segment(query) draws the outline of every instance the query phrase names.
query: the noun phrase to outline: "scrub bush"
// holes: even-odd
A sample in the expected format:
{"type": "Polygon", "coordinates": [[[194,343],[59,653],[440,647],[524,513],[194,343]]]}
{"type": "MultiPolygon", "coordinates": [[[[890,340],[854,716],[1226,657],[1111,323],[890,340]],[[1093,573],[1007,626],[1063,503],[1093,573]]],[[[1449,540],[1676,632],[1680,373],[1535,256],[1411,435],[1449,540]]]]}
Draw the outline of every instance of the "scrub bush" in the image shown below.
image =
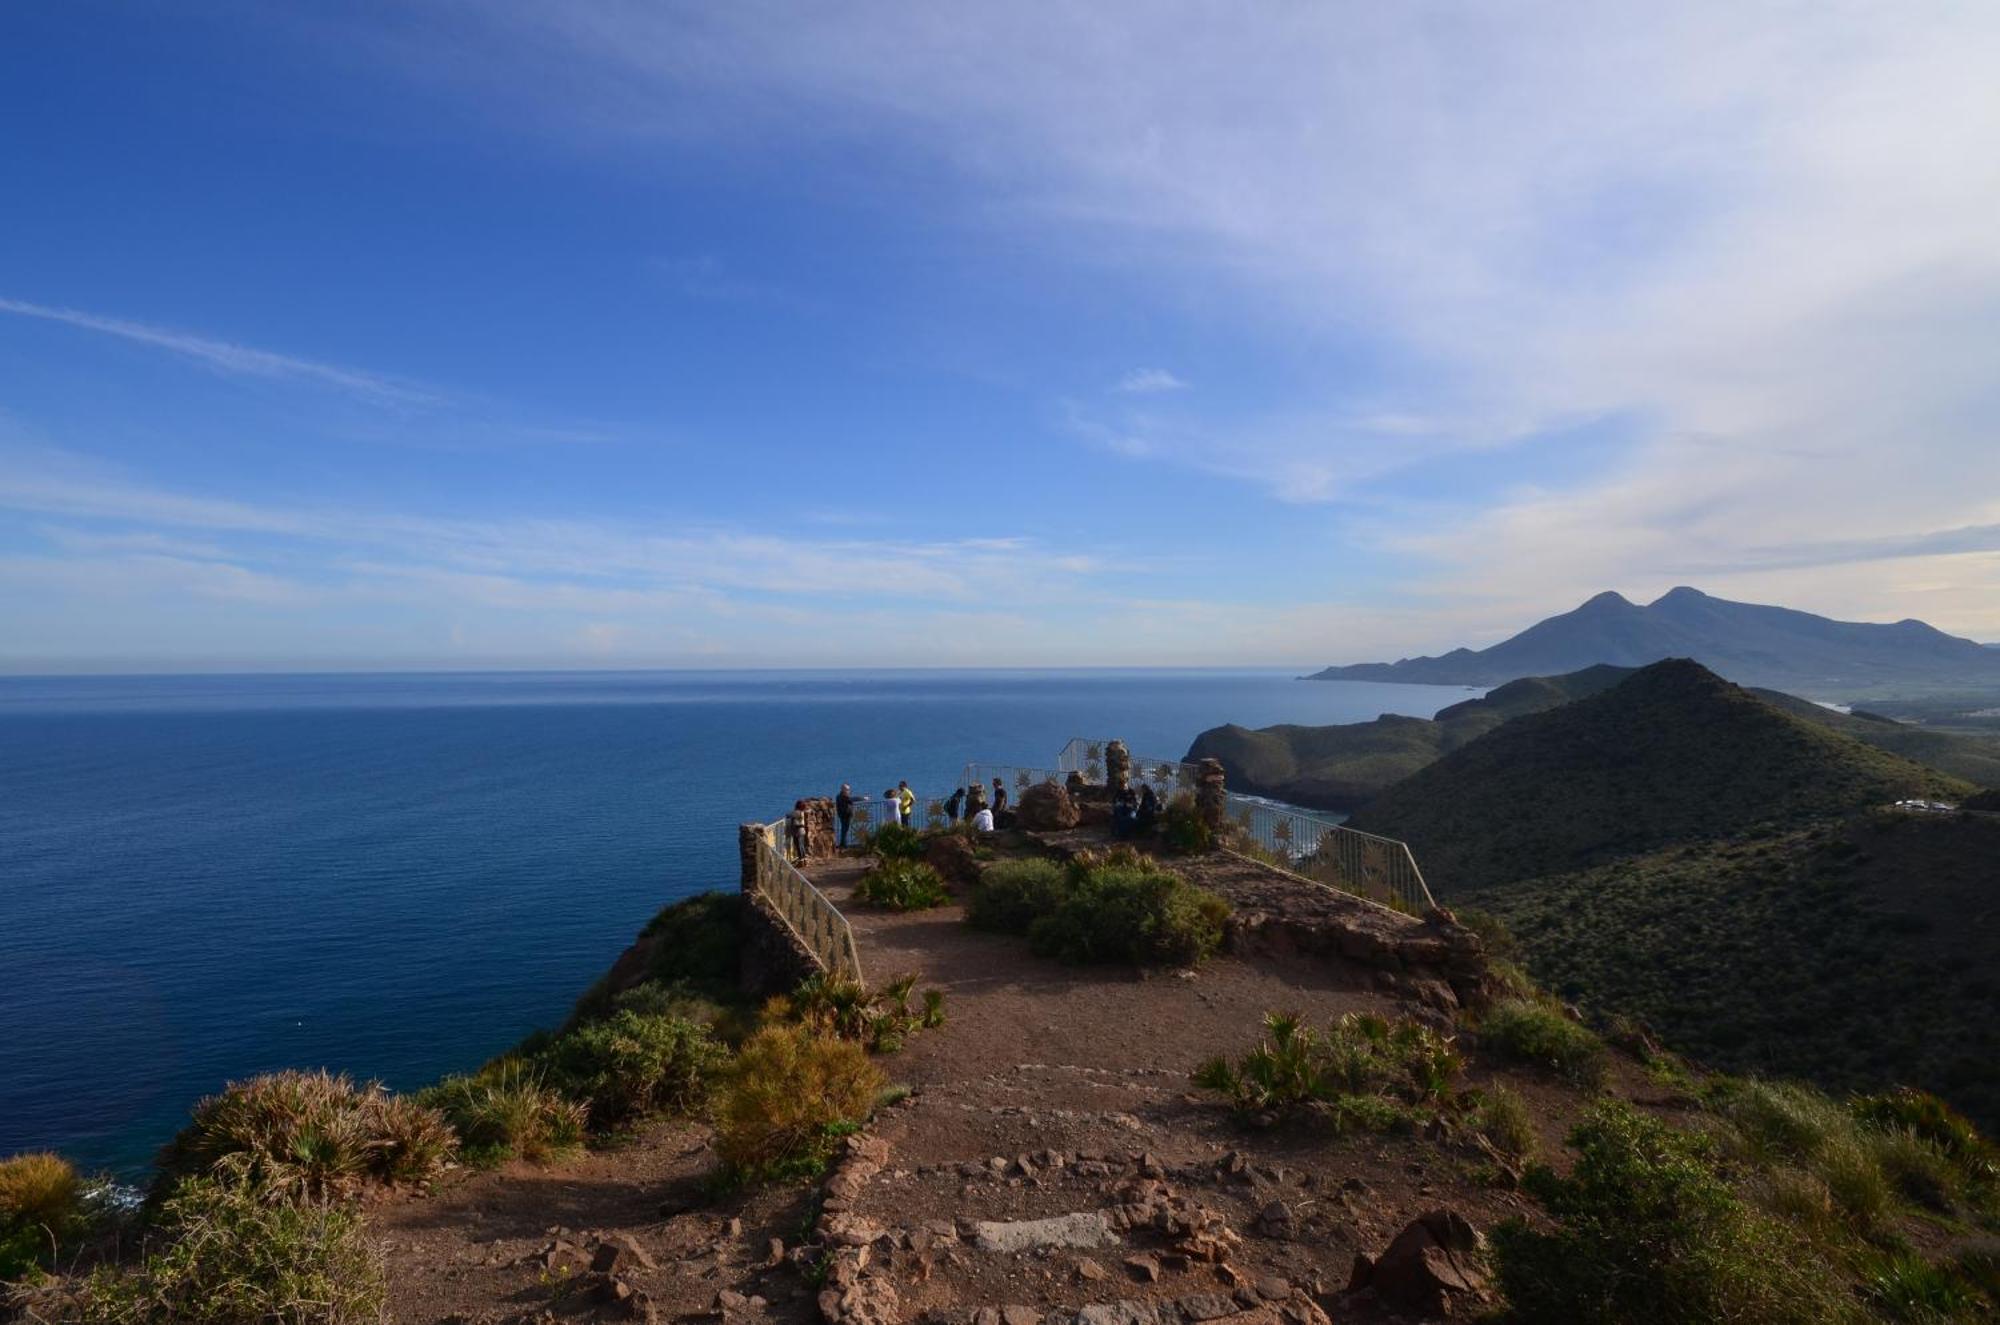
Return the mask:
{"type": "Polygon", "coordinates": [[[830,1156],[832,1144],[843,1127],[863,1123],[887,1081],[858,1043],[827,1034],[807,1024],[769,1026],[748,1038],[720,1092],[716,1110],[717,1148],[726,1165],[740,1175],[755,1178],[818,1171],[830,1156]]]}
{"type": "Polygon", "coordinates": [[[521,1060],[503,1059],[474,1074],[449,1077],[420,1093],[418,1101],[441,1112],[458,1135],[468,1158],[477,1163],[496,1163],[515,1156],[540,1163],[581,1146],[589,1120],[588,1104],[567,1099],[546,1084],[540,1072],[521,1060]]]}
{"type": "Polygon", "coordinates": [[[1607,1073],[1607,1051],[1601,1039],[1590,1030],[1568,1019],[1559,1009],[1527,998],[1500,1001],[1484,1015],[1479,1026],[1480,1045],[1496,1049],[1509,1058],[1553,1070],[1574,1084],[1593,1089],[1600,1087],[1607,1073]]]}
{"type": "Polygon", "coordinates": [[[368,1182],[418,1181],[433,1176],[456,1151],[456,1141],[444,1117],[418,1100],[391,1095],[376,1082],[357,1087],[349,1077],[325,1072],[283,1071],[231,1084],[221,1093],[199,1101],[189,1124],[164,1147],[157,1159],[161,1193],[180,1178],[205,1172],[227,1157],[243,1155],[247,1178],[282,1196],[314,1199],[349,1194],[368,1182]]]}
{"type": "Polygon", "coordinates": [[[692,1113],[703,1107],[727,1056],[707,1026],[675,1016],[649,1014],[626,1007],[604,1020],[588,1023],[556,1039],[539,1057],[548,1084],[565,1095],[587,1103],[591,1124],[610,1129],[652,1113],[692,1113]]]}
{"type": "Polygon", "coordinates": [[[60,1254],[61,1247],[82,1231],[85,1221],[80,1178],[71,1164],[53,1153],[38,1152],[16,1155],[0,1161],[0,1282],[17,1278],[38,1264],[47,1264],[60,1254]]]}
{"type": "Polygon", "coordinates": [[[928,909],[948,904],[952,898],[937,872],[927,864],[898,858],[886,860],[863,876],[855,888],[855,895],[859,900],[894,911],[904,911],[928,909]]]}
{"type": "Polygon", "coordinates": [[[55,1317],[73,1325],[259,1325],[375,1325],[384,1318],[384,1276],[379,1257],[366,1239],[360,1214],[341,1202],[269,1200],[252,1155],[240,1152],[218,1163],[212,1175],[184,1178],[165,1198],[158,1230],[165,1242],[131,1269],[101,1268],[85,1282],[78,1300],[55,1317]]]}
{"type": "Polygon", "coordinates": [[[1541,1165],[1531,1170],[1523,1185],[1546,1209],[1552,1226],[1544,1229],[1513,1219],[1495,1229],[1493,1239],[1499,1278],[1516,1320],[1567,1325],[1703,1325],[1717,1321],[1754,1321],[1775,1325],[1810,1325],[1853,1320],[1857,1315],[1843,1288],[1810,1250],[1741,1202],[1717,1170],[1711,1144],[1613,1100],[1597,1105],[1568,1137],[1578,1159],[1567,1178],[1541,1165]]]}

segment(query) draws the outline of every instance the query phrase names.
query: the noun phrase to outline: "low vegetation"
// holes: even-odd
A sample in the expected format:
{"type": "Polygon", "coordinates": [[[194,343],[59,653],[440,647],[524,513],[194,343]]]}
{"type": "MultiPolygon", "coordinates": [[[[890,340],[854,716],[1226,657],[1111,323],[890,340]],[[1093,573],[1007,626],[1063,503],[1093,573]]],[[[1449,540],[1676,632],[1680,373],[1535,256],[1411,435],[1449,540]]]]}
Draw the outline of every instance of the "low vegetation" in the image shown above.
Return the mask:
{"type": "Polygon", "coordinates": [[[1595,1009],[1637,1017],[1674,1048],[1721,1068],[1807,1078],[1826,1090],[1876,1092],[1897,1084],[1920,1086],[1948,1099],[1987,1130],[2000,1125],[2000,1021],[1989,1014],[2000,991],[1990,927],[1962,922],[1989,904],[1993,860],[2000,856],[2000,821],[1886,815],[1726,841],[1676,847],[1587,870],[1487,889],[1478,901],[1507,922],[1537,980],[1595,1009]]]}
{"type": "Polygon", "coordinates": [[[884,862],[921,860],[924,854],[925,844],[923,834],[912,828],[896,823],[887,823],[871,829],[867,839],[868,850],[884,862]]]}
{"type": "Polygon", "coordinates": [[[726,1006],[739,999],[742,895],[735,892],[706,892],[664,907],[642,930],[632,949],[579,999],[567,1025],[573,1026],[608,1013],[623,994],[647,983],[726,1006]]]}
{"type": "Polygon", "coordinates": [[[1718,1321],[1752,1321],[1783,1325],[1820,1325],[1857,1318],[1851,1299],[1808,1245],[1744,1202],[1724,1179],[1711,1143],[1619,1103],[1603,1102],[1568,1137],[1578,1158],[1566,1177],[1545,1166],[1531,1169],[1524,1184],[1548,1214],[1550,1227],[1509,1220],[1496,1229],[1493,1238],[1500,1281],[1515,1320],[1568,1325],[1689,1325],[1718,1321]]]}
{"type": "Polygon", "coordinates": [[[1573,1084],[1591,1088],[1602,1085],[1608,1066],[1608,1052],[1600,1037],[1545,1000],[1518,997],[1497,1002],[1478,1022],[1481,1049],[1490,1049],[1505,1058],[1554,1071],[1573,1084]]]}
{"type": "Polygon", "coordinates": [[[418,1101],[441,1112],[461,1140],[465,1157],[476,1164],[495,1164],[514,1157],[543,1162],[578,1149],[584,1142],[589,1121],[588,1104],[566,1097],[546,1083],[542,1073],[529,1063],[512,1058],[499,1060],[474,1074],[451,1076],[419,1093],[418,1101]]]}
{"type": "Polygon", "coordinates": [[[1388,1020],[1371,1014],[1345,1014],[1323,1033],[1305,1025],[1297,1015],[1273,1013],[1265,1017],[1265,1039],[1235,1063],[1219,1057],[1204,1064],[1194,1075],[1195,1085],[1224,1094],[1239,1114],[1262,1123],[1308,1114],[1336,1131],[1385,1130],[1412,1122],[1416,1106],[1434,1106],[1446,1100],[1465,1062],[1451,1038],[1412,1020],[1388,1020]]]}
{"type": "Polygon", "coordinates": [[[707,1025],[675,1015],[649,1012],[627,1005],[603,1020],[590,1022],[560,1036],[539,1055],[549,1087],[586,1105],[592,1126],[611,1129],[655,1113],[693,1113],[705,1108],[714,1080],[724,1066],[728,1054],[707,1025]]]}
{"type": "Polygon", "coordinates": [[[945,1024],[944,992],[936,989],[923,991],[921,1009],[911,1003],[918,976],[912,972],[876,989],[842,976],[818,975],[806,979],[792,995],[773,998],[766,1003],[761,1017],[766,1025],[789,1023],[801,1025],[818,1033],[860,1043],[871,1052],[886,1053],[898,1050],[912,1033],[945,1024]]]}
{"type": "Polygon", "coordinates": [[[72,1165],[55,1154],[37,1152],[13,1156],[0,1161],[0,1283],[18,1278],[38,1265],[45,1268],[53,1264],[86,1226],[87,1218],[82,1181],[72,1165]]]}
{"type": "Polygon", "coordinates": [[[977,927],[1026,934],[1036,952],[1070,963],[1123,962],[1144,966],[1196,964],[1219,949],[1228,912],[1227,903],[1127,847],[1104,853],[1081,853],[1064,866],[1044,861],[1005,862],[986,869],[967,906],[967,921],[977,927]]]}
{"type": "Polygon", "coordinates": [[[384,1280],[379,1258],[365,1238],[361,1216],[350,1204],[315,1200],[275,1200],[259,1178],[253,1156],[241,1152],[220,1162],[210,1174],[184,1178],[165,1199],[147,1253],[131,1267],[102,1267],[85,1280],[77,1297],[43,1318],[66,1325],[236,1325],[285,1321],[299,1325],[373,1325],[384,1317],[384,1280]]]}
{"type": "Polygon", "coordinates": [[[163,1189],[183,1177],[207,1173],[222,1161],[239,1157],[246,1179],[272,1191],[313,1199],[351,1194],[367,1183],[417,1182],[433,1176],[457,1151],[457,1139],[443,1115],[420,1100],[393,1095],[376,1083],[357,1086],[349,1077],[322,1072],[284,1071],[236,1083],[196,1104],[190,1123],[162,1151],[157,1161],[163,1189]]]}
{"type": "Polygon", "coordinates": [[[1162,812],[1161,829],[1163,840],[1170,851],[1182,855],[1201,854],[1213,850],[1216,844],[1215,831],[1201,814],[1192,792],[1180,791],[1171,796],[1162,812]]]}
{"type": "Polygon", "coordinates": [[[952,898],[942,879],[931,866],[920,861],[892,858],[884,861],[864,875],[855,887],[854,896],[864,903],[899,912],[934,908],[948,904],[952,898]]]}
{"type": "Polygon", "coordinates": [[[721,1090],[716,1107],[716,1147],[725,1165],[737,1176],[749,1179],[772,1178],[819,1171],[830,1157],[834,1141],[866,1120],[887,1081],[860,1044],[807,1024],[777,1024],[758,1031],[742,1046],[721,1090]]]}

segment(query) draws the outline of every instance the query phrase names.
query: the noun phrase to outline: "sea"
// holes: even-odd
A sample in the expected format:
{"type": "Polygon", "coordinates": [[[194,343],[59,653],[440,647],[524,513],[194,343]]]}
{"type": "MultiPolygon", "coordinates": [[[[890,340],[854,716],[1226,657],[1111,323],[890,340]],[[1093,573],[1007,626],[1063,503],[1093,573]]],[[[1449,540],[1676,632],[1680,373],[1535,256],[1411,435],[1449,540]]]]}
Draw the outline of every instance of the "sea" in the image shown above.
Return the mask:
{"type": "Polygon", "coordinates": [[[948,794],[968,760],[1048,766],[1069,738],[1124,738],[1137,756],[1176,758],[1210,725],[1352,722],[1391,712],[1424,716],[1477,692],[1430,686],[1304,681],[1277,670],[880,671],[384,674],[0,678],[0,1154],[56,1149],[90,1170],[136,1181],[195,1100],[232,1080],[283,1067],[330,1068],[406,1090],[479,1064],[536,1028],[553,1025],[661,906],[703,890],[737,887],[736,824],[778,816],[801,796],[833,793],[844,780],[864,795],[907,778],[922,796],[948,794]]]}

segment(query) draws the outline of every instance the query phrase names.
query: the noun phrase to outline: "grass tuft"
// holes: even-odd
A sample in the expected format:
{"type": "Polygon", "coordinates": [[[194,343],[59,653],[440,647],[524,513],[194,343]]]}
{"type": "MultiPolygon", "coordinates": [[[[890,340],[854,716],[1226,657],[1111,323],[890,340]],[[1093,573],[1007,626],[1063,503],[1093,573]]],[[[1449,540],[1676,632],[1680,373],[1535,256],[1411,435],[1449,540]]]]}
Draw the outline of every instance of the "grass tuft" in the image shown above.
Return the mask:
{"type": "Polygon", "coordinates": [[[1483,1016],[1479,1025],[1480,1045],[1498,1050],[1506,1057],[1552,1070],[1574,1084],[1591,1090],[1601,1088],[1609,1067],[1606,1047],[1597,1035],[1546,1003],[1525,999],[1509,999],[1499,1002],[1483,1016]]]}
{"type": "Polygon", "coordinates": [[[502,1059],[474,1074],[449,1077],[420,1093],[419,1102],[440,1111],[460,1137],[466,1157],[474,1163],[493,1164],[516,1157],[542,1163],[577,1149],[583,1143],[589,1119],[588,1104],[567,1099],[546,1084],[540,1071],[518,1059],[502,1059]]]}
{"type": "Polygon", "coordinates": [[[721,1092],[716,1109],[717,1149],[729,1170],[747,1177],[770,1177],[820,1168],[830,1155],[832,1143],[842,1128],[862,1123],[888,1082],[860,1045],[808,1025],[776,1025],[756,1032],[743,1046],[721,1092]]]}

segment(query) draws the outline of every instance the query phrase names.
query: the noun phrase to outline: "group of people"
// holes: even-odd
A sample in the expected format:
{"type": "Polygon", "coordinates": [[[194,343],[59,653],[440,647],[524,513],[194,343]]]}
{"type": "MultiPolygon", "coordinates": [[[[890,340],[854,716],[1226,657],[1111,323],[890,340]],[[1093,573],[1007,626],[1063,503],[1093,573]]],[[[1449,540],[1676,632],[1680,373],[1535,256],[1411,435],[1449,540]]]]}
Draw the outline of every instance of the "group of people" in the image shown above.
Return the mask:
{"type": "MultiPolygon", "coordinates": [[[[979,832],[993,832],[1008,807],[1008,794],[1002,779],[994,777],[990,801],[982,787],[959,787],[942,803],[949,822],[967,821],[979,832]]],[[[906,827],[914,826],[916,795],[904,779],[895,788],[884,790],[879,804],[883,807],[879,823],[896,823],[906,827]]],[[[839,845],[844,848],[848,843],[857,805],[874,803],[866,797],[856,798],[850,784],[843,783],[835,800],[839,845]]]]}
{"type": "Polygon", "coordinates": [[[1151,785],[1143,785],[1143,789],[1136,796],[1129,784],[1114,796],[1112,811],[1112,824],[1114,836],[1120,840],[1151,833],[1157,824],[1162,810],[1160,799],[1151,785]]]}

